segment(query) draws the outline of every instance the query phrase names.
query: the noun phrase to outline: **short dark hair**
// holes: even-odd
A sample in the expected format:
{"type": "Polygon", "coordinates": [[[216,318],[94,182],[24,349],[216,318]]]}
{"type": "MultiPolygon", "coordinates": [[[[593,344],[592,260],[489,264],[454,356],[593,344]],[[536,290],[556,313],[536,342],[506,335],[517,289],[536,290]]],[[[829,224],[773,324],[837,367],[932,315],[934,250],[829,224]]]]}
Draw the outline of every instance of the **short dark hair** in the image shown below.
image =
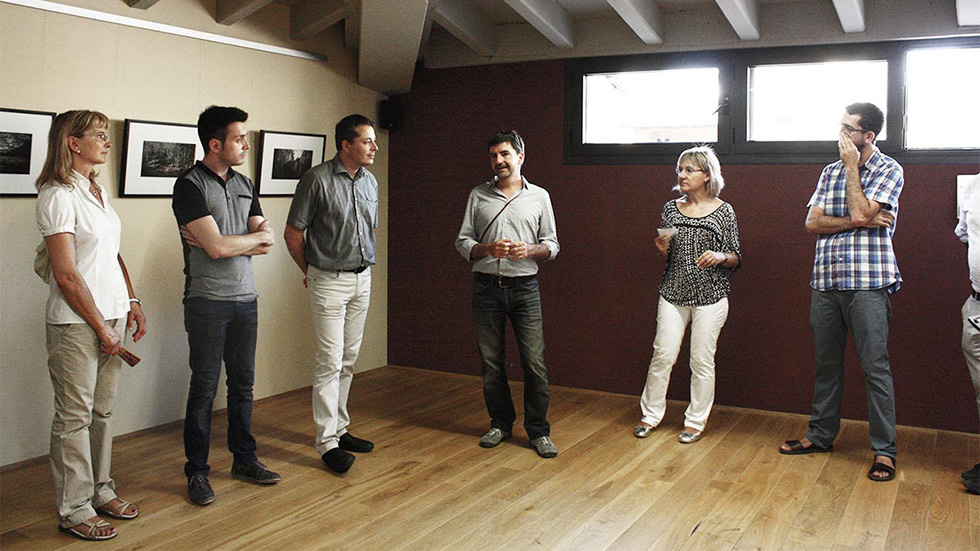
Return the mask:
{"type": "Polygon", "coordinates": [[[200,114],[197,125],[199,138],[204,148],[206,154],[210,151],[209,146],[210,139],[217,139],[222,142],[226,140],[228,127],[232,123],[239,122],[243,123],[247,121],[248,115],[246,112],[236,107],[224,107],[212,105],[200,114]]]}
{"type": "Polygon", "coordinates": [[[876,138],[880,133],[884,123],[884,114],[877,106],[871,103],[864,102],[852,103],[846,107],[846,112],[850,115],[856,115],[860,116],[860,125],[862,130],[874,132],[876,138]]]}
{"type": "Polygon", "coordinates": [[[356,138],[361,137],[357,129],[364,124],[376,129],[375,122],[360,114],[352,114],[343,118],[336,124],[335,131],[335,144],[338,152],[342,151],[342,142],[346,141],[353,143],[356,138]]]}
{"type": "Polygon", "coordinates": [[[514,130],[502,130],[494,135],[488,140],[488,149],[502,143],[509,143],[514,149],[516,153],[524,153],[524,142],[521,136],[514,130]]]}

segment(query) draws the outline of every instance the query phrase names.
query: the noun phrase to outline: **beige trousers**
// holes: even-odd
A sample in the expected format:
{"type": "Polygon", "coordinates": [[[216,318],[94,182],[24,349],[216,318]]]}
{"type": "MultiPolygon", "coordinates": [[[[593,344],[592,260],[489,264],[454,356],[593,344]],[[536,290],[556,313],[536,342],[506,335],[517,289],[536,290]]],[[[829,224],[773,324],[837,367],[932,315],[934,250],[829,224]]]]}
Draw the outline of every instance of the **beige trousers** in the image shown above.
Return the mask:
{"type": "MultiPolygon", "coordinates": [[[[111,356],[101,353],[97,334],[86,324],[46,324],[46,335],[49,371],[54,391],[54,417],[51,428],[50,455],[56,504],[61,526],[66,527],[74,526],[96,515],[95,509],[116,498],[114,482],[110,476],[112,436],[111,419],[121,362],[118,356],[111,356]]],[[[107,321],[122,336],[125,330],[125,318],[107,321]]]]}

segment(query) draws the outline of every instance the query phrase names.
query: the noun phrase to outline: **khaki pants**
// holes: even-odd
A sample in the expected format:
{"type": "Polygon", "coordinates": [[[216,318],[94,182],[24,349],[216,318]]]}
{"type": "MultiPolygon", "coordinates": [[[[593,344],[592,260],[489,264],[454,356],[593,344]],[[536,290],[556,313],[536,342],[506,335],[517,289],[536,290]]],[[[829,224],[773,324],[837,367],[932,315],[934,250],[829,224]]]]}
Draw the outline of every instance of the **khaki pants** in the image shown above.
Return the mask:
{"type": "MultiPolygon", "coordinates": [[[[74,526],[96,515],[95,509],[116,498],[114,482],[110,476],[112,436],[111,419],[118,378],[121,370],[121,362],[118,356],[110,356],[100,352],[98,336],[88,325],[84,324],[46,324],[46,334],[49,371],[53,387],[55,412],[51,429],[50,454],[56,503],[61,526],[66,527],[74,526]]],[[[122,336],[125,330],[125,318],[107,321],[122,336]]]]}

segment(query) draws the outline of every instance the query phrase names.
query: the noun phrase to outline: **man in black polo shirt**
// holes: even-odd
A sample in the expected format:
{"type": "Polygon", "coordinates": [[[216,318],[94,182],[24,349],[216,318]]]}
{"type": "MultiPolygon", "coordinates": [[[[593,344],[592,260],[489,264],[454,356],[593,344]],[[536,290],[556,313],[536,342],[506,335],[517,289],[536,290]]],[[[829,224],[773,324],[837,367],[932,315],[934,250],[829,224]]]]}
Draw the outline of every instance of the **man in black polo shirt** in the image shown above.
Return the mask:
{"type": "Polygon", "coordinates": [[[307,171],[297,185],[287,220],[284,237],[291,256],[304,274],[304,284],[308,288],[317,345],[313,386],[313,413],[317,432],[315,448],[328,468],[337,473],[348,472],[355,458],[350,452],[366,453],[373,449],[373,443],[353,436],[347,429],[350,423],[347,402],[353,375],[353,366],[358,355],[370,300],[371,280],[371,265],[375,264],[375,230],[378,224],[378,182],[366,168],[373,163],[377,149],[374,123],[362,115],[353,114],[342,119],[335,127],[335,142],[338,152],[334,158],[307,171]]]}
{"type": "Polygon", "coordinates": [[[232,476],[258,484],[273,484],[280,481],[280,475],[267,469],[256,457],[256,443],[250,430],[257,330],[257,296],[250,256],[268,253],[274,242],[273,232],[264,217],[251,180],[230,168],[243,164],[249,147],[244,124],[248,115],[238,108],[211,106],[199,116],[198,133],[205,150],[204,158],[179,177],[175,183],[172,206],[182,237],[185,280],[184,304],[185,326],[188,335],[191,376],[184,427],[184,440],[189,498],[195,504],[204,506],[216,499],[207,477],[212,404],[217,390],[222,360],[225,364],[228,392],[228,446],[234,457],[232,476]]]}

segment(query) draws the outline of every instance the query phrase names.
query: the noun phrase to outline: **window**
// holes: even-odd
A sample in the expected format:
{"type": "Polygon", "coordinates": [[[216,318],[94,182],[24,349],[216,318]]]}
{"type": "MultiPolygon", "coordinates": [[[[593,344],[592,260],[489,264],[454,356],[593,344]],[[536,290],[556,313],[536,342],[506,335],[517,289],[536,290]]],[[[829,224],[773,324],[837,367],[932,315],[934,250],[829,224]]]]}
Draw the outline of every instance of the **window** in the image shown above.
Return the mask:
{"type": "Polygon", "coordinates": [[[636,71],[584,75],[584,143],[597,144],[611,144],[716,142],[718,138],[719,73],[716,67],[650,71],[636,71]]]}
{"type": "MultiPolygon", "coordinates": [[[[747,141],[836,141],[844,106],[860,101],[874,103],[887,113],[888,62],[881,60],[846,61],[752,66],[748,68],[747,141]],[[852,79],[842,79],[841,75],[860,75],[852,79]]],[[[887,139],[884,127],[878,139],[887,139]]]]}
{"type": "Polygon", "coordinates": [[[980,148],[980,47],[967,48],[923,48],[909,51],[906,56],[906,146],[910,149],[941,149],[980,148]]]}
{"type": "Polygon", "coordinates": [[[980,45],[974,36],[940,39],[656,54],[565,60],[565,162],[571,164],[672,164],[680,152],[696,143],[710,143],[726,163],[823,163],[836,156],[840,120],[848,103],[873,102],[885,112],[885,123],[875,142],[882,151],[904,163],[976,163],[980,149],[980,102],[975,99],[980,86],[980,45]]]}

